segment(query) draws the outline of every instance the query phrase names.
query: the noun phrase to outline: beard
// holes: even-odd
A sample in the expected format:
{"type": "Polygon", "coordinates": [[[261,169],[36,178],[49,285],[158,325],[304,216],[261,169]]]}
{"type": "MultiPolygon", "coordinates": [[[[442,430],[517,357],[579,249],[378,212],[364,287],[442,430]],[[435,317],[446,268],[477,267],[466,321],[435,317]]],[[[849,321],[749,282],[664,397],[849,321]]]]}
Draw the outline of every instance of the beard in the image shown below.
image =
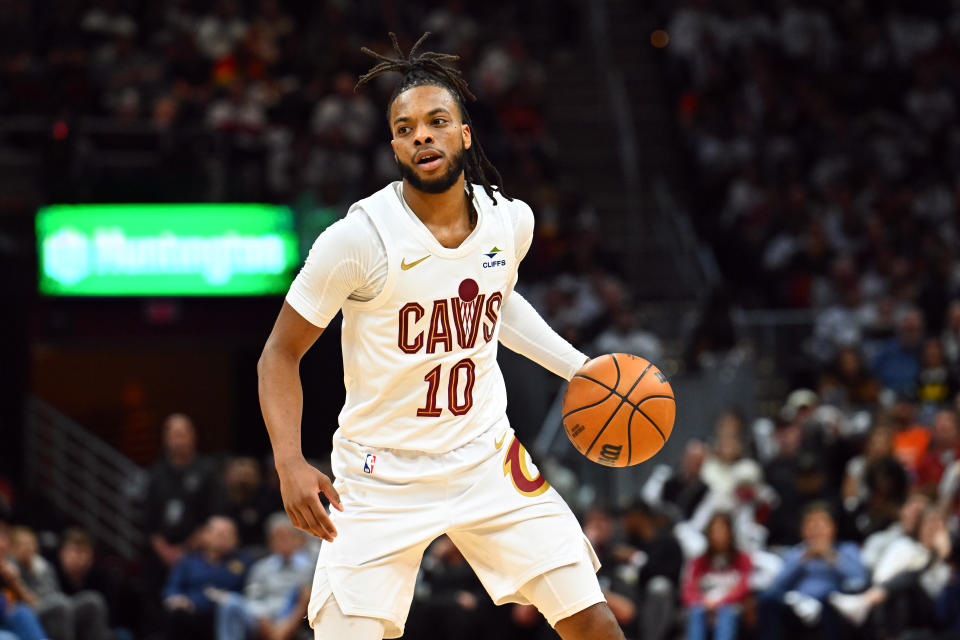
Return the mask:
{"type": "Polygon", "coordinates": [[[425,193],[436,194],[443,193],[448,190],[457,182],[464,167],[464,149],[461,143],[461,148],[453,155],[448,157],[449,161],[447,170],[442,175],[429,179],[424,179],[418,174],[413,166],[396,159],[402,178],[414,188],[425,193]]]}

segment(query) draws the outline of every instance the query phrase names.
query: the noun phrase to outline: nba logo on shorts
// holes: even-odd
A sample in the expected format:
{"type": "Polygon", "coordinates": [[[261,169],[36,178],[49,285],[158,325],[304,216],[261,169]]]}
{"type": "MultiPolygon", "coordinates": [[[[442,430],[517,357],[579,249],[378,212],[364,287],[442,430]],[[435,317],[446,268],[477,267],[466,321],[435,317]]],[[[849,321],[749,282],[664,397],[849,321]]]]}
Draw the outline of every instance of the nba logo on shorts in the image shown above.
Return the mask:
{"type": "Polygon", "coordinates": [[[365,459],[363,470],[364,472],[369,474],[373,472],[373,468],[377,457],[373,454],[367,453],[365,459]]]}

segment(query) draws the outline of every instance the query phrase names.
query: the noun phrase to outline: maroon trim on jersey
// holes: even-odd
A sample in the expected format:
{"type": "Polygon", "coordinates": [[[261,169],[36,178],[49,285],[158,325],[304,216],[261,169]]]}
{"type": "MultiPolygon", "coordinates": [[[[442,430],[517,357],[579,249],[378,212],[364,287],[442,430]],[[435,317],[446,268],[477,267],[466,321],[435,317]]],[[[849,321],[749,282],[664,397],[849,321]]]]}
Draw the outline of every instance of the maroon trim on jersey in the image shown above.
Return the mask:
{"type": "Polygon", "coordinates": [[[433,307],[431,315],[429,334],[428,333],[426,353],[435,353],[438,343],[444,343],[444,351],[448,352],[452,350],[452,338],[448,313],[448,299],[442,299],[433,301],[433,307]]]}
{"type": "Polygon", "coordinates": [[[502,303],[503,297],[500,292],[494,292],[487,301],[485,317],[491,321],[489,328],[485,323],[483,329],[484,337],[485,341],[489,343],[493,338],[496,325],[498,321],[499,313],[502,303]]]}
{"type": "Polygon", "coordinates": [[[422,348],[424,339],[423,331],[417,334],[415,340],[411,343],[408,339],[408,334],[411,324],[415,324],[421,320],[425,313],[425,309],[419,304],[415,302],[409,302],[400,309],[399,314],[398,346],[404,352],[410,354],[416,353],[422,348]],[[413,323],[409,322],[409,315],[412,311],[414,315],[413,323]]]}
{"type": "Polygon", "coordinates": [[[457,363],[451,370],[448,388],[448,407],[453,414],[458,416],[466,414],[473,407],[473,397],[472,393],[475,381],[475,363],[469,358],[465,358],[457,363]],[[459,385],[459,373],[461,369],[465,370],[467,376],[464,391],[464,400],[463,404],[459,404],[457,400],[457,392],[459,385]]]}
{"type": "Polygon", "coordinates": [[[484,308],[485,294],[481,294],[475,298],[471,308],[473,312],[468,316],[462,310],[468,305],[461,300],[456,299],[452,299],[453,315],[454,324],[457,332],[457,340],[460,347],[466,349],[474,347],[477,337],[482,313],[484,308]],[[470,330],[468,335],[465,321],[468,317],[470,319],[470,330]]]}

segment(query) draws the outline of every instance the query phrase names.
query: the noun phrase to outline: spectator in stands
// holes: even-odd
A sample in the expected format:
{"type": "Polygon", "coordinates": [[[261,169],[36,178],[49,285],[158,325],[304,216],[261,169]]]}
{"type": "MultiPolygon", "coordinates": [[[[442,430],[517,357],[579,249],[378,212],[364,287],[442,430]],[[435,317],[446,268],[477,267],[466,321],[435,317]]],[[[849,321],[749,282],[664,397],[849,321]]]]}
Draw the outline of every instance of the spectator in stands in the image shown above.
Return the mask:
{"type": "Polygon", "coordinates": [[[625,544],[617,545],[614,550],[614,559],[636,572],[636,587],[638,591],[639,612],[638,621],[645,637],[655,640],[665,638],[672,628],[676,602],[678,598],[683,559],[682,549],[673,531],[672,522],[667,514],[638,499],[627,507],[622,516],[623,529],[626,537],[625,544]]]}
{"type": "MultiPolygon", "coordinates": [[[[635,604],[638,598],[634,580],[628,579],[617,569],[626,566],[631,567],[634,578],[637,574],[638,561],[627,565],[617,556],[616,535],[616,521],[607,509],[597,507],[588,511],[584,520],[584,533],[590,541],[601,564],[598,578],[612,611],[623,628],[634,626],[637,620],[637,608],[635,604]]],[[[620,555],[625,555],[625,551],[620,555]]]]}
{"type": "Polygon", "coordinates": [[[145,506],[146,526],[152,550],[163,566],[163,574],[181,559],[188,550],[190,539],[212,513],[216,486],[216,472],[212,461],[196,453],[196,433],[192,420],[184,414],[173,414],[164,421],[163,436],[165,456],[151,467],[149,474],[149,487],[145,506]]]}
{"type": "Polygon", "coordinates": [[[221,516],[212,516],[203,528],[199,537],[199,550],[186,555],[174,565],[163,593],[164,605],[167,612],[166,631],[168,640],[206,640],[213,635],[215,602],[225,598],[228,593],[240,593],[243,588],[249,563],[245,555],[237,552],[237,528],[231,519],[221,516]]]}
{"type": "Polygon", "coordinates": [[[58,581],[64,595],[77,601],[89,594],[98,595],[105,600],[112,626],[135,627],[136,607],[122,597],[119,583],[96,563],[95,548],[93,540],[85,530],[74,526],[65,530],[62,535],[56,565],[58,581]]]}
{"type": "Polygon", "coordinates": [[[763,471],[763,477],[781,499],[794,493],[797,461],[803,444],[805,429],[802,420],[812,412],[817,400],[816,394],[808,390],[797,390],[791,393],[780,412],[781,420],[774,433],[776,455],[765,464],[763,471]]]}
{"type": "Polygon", "coordinates": [[[960,531],[960,460],[947,467],[942,474],[937,493],[937,501],[947,517],[951,530],[955,532],[960,531]]]}
{"type": "Polygon", "coordinates": [[[829,483],[829,478],[821,450],[806,450],[798,455],[793,471],[792,483],[779,492],[779,502],[770,515],[768,523],[770,544],[789,545],[797,543],[802,537],[804,514],[809,505],[826,503],[831,513],[831,526],[838,526],[832,514],[843,514],[836,490],[829,483]]]}
{"type": "Polygon", "coordinates": [[[859,540],[888,527],[898,519],[900,507],[906,499],[909,486],[909,478],[906,470],[896,457],[887,454],[872,460],[864,467],[862,479],[864,491],[860,500],[848,499],[845,503],[847,522],[852,524],[851,536],[859,540]]]}
{"type": "Polygon", "coordinates": [[[899,394],[910,395],[915,394],[918,377],[920,373],[920,352],[924,329],[922,316],[917,309],[910,309],[903,314],[898,324],[897,336],[886,341],[881,347],[873,362],[872,369],[881,384],[899,394]]]}
{"type": "Polygon", "coordinates": [[[935,600],[950,579],[951,569],[945,562],[950,555],[952,546],[943,516],[935,506],[926,508],[919,525],[917,538],[904,535],[891,542],[882,553],[873,571],[871,589],[859,594],[832,593],[829,600],[853,625],[862,626],[869,614],[874,613],[873,626],[877,637],[890,638],[899,637],[910,628],[925,628],[935,617],[935,600]]]}
{"type": "Polygon", "coordinates": [[[891,424],[881,423],[874,426],[867,435],[863,448],[863,452],[849,460],[846,466],[842,489],[845,509],[852,512],[869,498],[869,490],[866,480],[866,469],[873,464],[881,460],[893,459],[893,444],[894,430],[891,424]]]}
{"type": "Polygon", "coordinates": [[[230,53],[247,32],[248,24],[239,13],[237,3],[233,0],[220,0],[216,3],[214,13],[205,16],[196,22],[194,38],[204,55],[214,61],[221,59],[230,53]]]}
{"type": "Polygon", "coordinates": [[[265,543],[265,525],[268,515],[283,507],[279,497],[269,490],[263,482],[258,461],[250,457],[238,457],[227,461],[223,474],[223,483],[219,490],[214,510],[215,513],[228,516],[237,524],[241,547],[263,547],[265,543]]]}
{"type": "Polygon", "coordinates": [[[701,469],[701,478],[715,501],[729,505],[734,502],[734,494],[740,481],[747,477],[760,479],[762,470],[756,461],[746,456],[744,451],[742,418],[737,412],[728,410],[721,413],[714,426],[715,432],[715,444],[713,454],[708,456],[701,469]]]}
{"type": "Polygon", "coordinates": [[[749,581],[751,570],[750,557],[738,550],[734,536],[732,519],[728,513],[718,512],[712,517],[707,526],[707,553],[687,563],[684,579],[682,597],[684,605],[688,608],[687,640],[707,640],[709,628],[713,629],[712,637],[716,640],[733,640],[737,637],[738,623],[742,605],[749,593],[749,581]]]}
{"type": "Polygon", "coordinates": [[[25,527],[15,527],[12,533],[13,555],[16,561],[24,583],[37,598],[34,608],[43,626],[52,640],[108,640],[109,633],[107,604],[102,594],[91,591],[85,591],[69,597],[61,591],[55,568],[39,553],[37,538],[31,530],[25,527]]]}
{"type": "Polygon", "coordinates": [[[37,602],[36,597],[23,582],[16,564],[10,557],[11,543],[8,524],[0,519],[0,633],[12,632],[12,640],[50,640],[31,606],[37,602]]]}
{"type": "Polygon", "coordinates": [[[880,389],[876,381],[866,369],[859,351],[854,347],[845,347],[838,352],[833,366],[821,376],[819,393],[825,402],[846,410],[855,409],[870,408],[877,402],[880,389]]]}
{"type": "Polygon", "coordinates": [[[594,352],[599,353],[627,353],[641,356],[650,361],[656,363],[662,362],[663,350],[660,340],[656,335],[637,326],[636,314],[632,310],[621,308],[615,312],[612,325],[599,334],[594,343],[594,352]]]}
{"type": "MultiPolygon", "coordinates": [[[[49,640],[47,635],[40,624],[38,619],[31,609],[24,604],[10,601],[5,593],[0,592],[0,640],[49,640]]],[[[0,580],[4,579],[2,574],[4,569],[0,566],[0,580]]]]}
{"type": "Polygon", "coordinates": [[[826,363],[835,360],[840,351],[853,348],[861,342],[863,329],[868,320],[868,314],[864,312],[861,302],[860,291],[855,278],[852,260],[845,257],[835,262],[833,268],[834,278],[842,289],[842,303],[826,307],[817,314],[809,346],[812,355],[819,363],[826,363]]]}
{"type": "Polygon", "coordinates": [[[251,634],[273,640],[287,640],[301,623],[306,611],[295,607],[303,598],[303,592],[311,583],[316,562],[303,549],[304,541],[303,534],[292,525],[286,513],[278,512],[270,516],[266,525],[270,554],[252,565],[242,594],[226,592],[216,605],[216,640],[243,640],[251,634]]]}
{"type": "Polygon", "coordinates": [[[847,637],[846,626],[826,601],[831,593],[842,591],[852,592],[861,590],[866,586],[868,577],[859,557],[859,551],[855,544],[846,542],[836,543],[836,524],[828,504],[812,503],[804,510],[802,524],[803,542],[786,553],[782,569],[772,585],[761,594],[759,602],[759,637],[763,640],[798,637],[805,629],[819,628],[828,640],[847,637]]]}
{"type": "Polygon", "coordinates": [[[960,571],[958,571],[956,553],[952,559],[953,569],[946,585],[936,599],[936,607],[937,621],[946,637],[956,637],[960,630],[960,571]]]}
{"type": "Polygon", "coordinates": [[[369,145],[380,115],[370,99],[365,93],[353,91],[356,80],[351,72],[340,72],[334,79],[334,92],[318,102],[313,113],[311,122],[313,133],[328,143],[336,145],[345,145],[352,149],[364,149],[369,145]]]}
{"type": "Polygon", "coordinates": [[[905,538],[916,539],[918,535],[920,522],[923,513],[931,503],[929,498],[922,493],[915,492],[910,495],[901,507],[898,520],[885,529],[876,532],[867,537],[862,547],[861,556],[863,563],[868,570],[873,572],[881,558],[885,556],[892,547],[893,543],[905,538]]]}
{"type": "Polygon", "coordinates": [[[893,439],[893,454],[910,475],[915,473],[921,461],[928,451],[932,438],[932,433],[928,426],[919,422],[918,417],[918,407],[911,397],[898,397],[895,403],[890,409],[888,413],[896,429],[893,439]]]}
{"type": "Polygon", "coordinates": [[[653,471],[642,489],[641,494],[647,503],[666,509],[674,509],[679,519],[687,519],[691,517],[707,492],[707,486],[701,478],[700,472],[709,450],[704,442],[694,437],[687,441],[679,468],[665,464],[658,465],[653,471]]]}
{"type": "MultiPolygon", "coordinates": [[[[21,640],[16,636],[12,632],[0,629],[0,640],[21,640]]],[[[0,597],[0,620],[3,616],[2,601],[2,597],[0,597]]]]}
{"type": "Polygon", "coordinates": [[[945,470],[956,462],[960,457],[960,422],[956,413],[952,408],[938,411],[933,419],[930,446],[918,463],[914,483],[919,489],[931,496],[935,496],[945,470]]]}
{"type": "Polygon", "coordinates": [[[949,305],[946,316],[944,329],[941,335],[941,342],[943,346],[944,354],[947,361],[952,370],[956,373],[960,368],[960,300],[953,300],[949,305]]]}
{"type": "Polygon", "coordinates": [[[775,497],[763,481],[761,466],[756,461],[744,455],[743,434],[743,418],[737,410],[726,410],[720,414],[715,426],[716,438],[715,454],[707,458],[701,472],[701,478],[708,487],[708,491],[689,520],[676,525],[675,533],[687,556],[703,554],[707,541],[704,535],[710,520],[716,512],[728,512],[734,527],[734,535],[743,547],[752,550],[763,546],[767,536],[767,530],[757,522],[757,509],[764,508],[775,497]]]}
{"type": "Polygon", "coordinates": [[[926,422],[930,415],[938,408],[948,404],[958,391],[958,382],[955,371],[951,369],[946,359],[941,341],[937,338],[929,338],[924,341],[920,368],[916,385],[916,393],[917,399],[921,406],[922,421],[926,422]]]}
{"type": "MultiPolygon", "coordinates": [[[[489,598],[485,594],[479,581],[457,548],[447,536],[441,536],[431,546],[424,558],[422,567],[423,573],[417,605],[413,609],[414,613],[410,635],[417,637],[463,638],[467,640],[480,640],[487,637],[500,637],[495,628],[497,615],[493,612],[489,598]]],[[[525,636],[545,623],[534,608],[533,615],[520,605],[513,605],[522,609],[514,616],[524,623],[525,636]]]]}
{"type": "Polygon", "coordinates": [[[732,303],[729,293],[723,289],[718,287],[712,291],[699,310],[685,349],[684,360],[689,371],[698,371],[704,368],[713,369],[736,347],[738,339],[731,315],[732,303]]]}

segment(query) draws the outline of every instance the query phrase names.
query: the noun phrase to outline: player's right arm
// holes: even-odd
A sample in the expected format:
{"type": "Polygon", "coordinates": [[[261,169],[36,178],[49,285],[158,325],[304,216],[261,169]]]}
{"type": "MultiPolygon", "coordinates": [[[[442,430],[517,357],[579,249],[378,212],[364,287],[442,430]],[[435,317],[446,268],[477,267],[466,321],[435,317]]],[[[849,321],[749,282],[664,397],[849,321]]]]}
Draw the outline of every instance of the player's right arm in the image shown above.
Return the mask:
{"type": "Polygon", "coordinates": [[[336,530],[319,498],[319,492],[323,493],[334,507],[342,510],[339,497],[329,478],[306,461],[301,448],[301,424],[303,397],[299,368],[301,359],[324,330],[312,324],[301,316],[288,302],[284,302],[258,363],[258,386],[261,409],[270,439],[279,476],[284,507],[295,527],[330,542],[336,535],[336,530]]]}
{"type": "Polygon", "coordinates": [[[338,510],[342,510],[340,499],[329,478],[305,461],[301,447],[301,426],[303,395],[299,369],[300,361],[350,296],[372,296],[378,273],[385,277],[386,261],[373,225],[362,211],[356,211],[330,226],[317,238],[302,268],[291,287],[258,363],[259,394],[262,413],[270,437],[280,481],[284,507],[295,527],[331,542],[337,531],[318,497],[321,491],[338,510]]]}

